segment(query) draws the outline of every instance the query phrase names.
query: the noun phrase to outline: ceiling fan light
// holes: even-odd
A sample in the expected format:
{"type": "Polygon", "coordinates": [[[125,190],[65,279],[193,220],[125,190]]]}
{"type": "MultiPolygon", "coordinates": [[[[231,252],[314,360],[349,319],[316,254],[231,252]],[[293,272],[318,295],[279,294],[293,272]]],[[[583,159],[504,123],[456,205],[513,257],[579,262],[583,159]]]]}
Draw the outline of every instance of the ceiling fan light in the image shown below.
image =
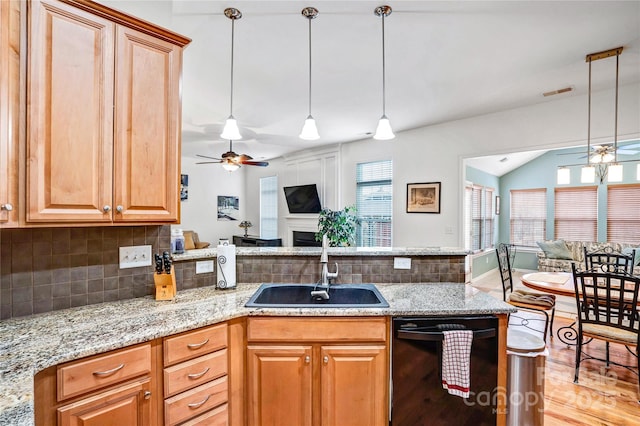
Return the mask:
{"type": "Polygon", "coordinates": [[[226,121],[224,126],[223,131],[220,136],[222,139],[233,140],[237,140],[242,139],[237,123],[234,117],[231,115],[226,121]]]}
{"type": "Polygon", "coordinates": [[[305,120],[302,130],[299,136],[301,139],[308,140],[316,140],[320,138],[317,128],[315,120],[310,114],[305,120]]]}
{"type": "Polygon", "coordinates": [[[395,138],[395,134],[393,132],[388,118],[384,114],[380,119],[377,126],[375,134],[373,138],[377,140],[389,140],[395,138]]]}
{"type": "Polygon", "coordinates": [[[595,181],[595,167],[593,166],[586,166],[581,169],[581,183],[594,183],[595,181]]]}
{"type": "Polygon", "coordinates": [[[225,170],[229,172],[233,172],[239,169],[241,167],[237,164],[235,164],[231,162],[224,162],[222,165],[222,166],[225,170]]]}
{"type": "Polygon", "coordinates": [[[602,155],[601,161],[604,163],[610,163],[608,162],[614,161],[615,157],[613,154],[610,153],[606,153],[602,155]]]}
{"type": "Polygon", "coordinates": [[[560,185],[565,184],[569,184],[570,182],[570,169],[566,167],[562,167],[557,169],[557,184],[560,185]]]}
{"type": "Polygon", "coordinates": [[[607,178],[608,182],[622,182],[623,178],[623,165],[619,164],[612,164],[608,166],[607,178]]]}

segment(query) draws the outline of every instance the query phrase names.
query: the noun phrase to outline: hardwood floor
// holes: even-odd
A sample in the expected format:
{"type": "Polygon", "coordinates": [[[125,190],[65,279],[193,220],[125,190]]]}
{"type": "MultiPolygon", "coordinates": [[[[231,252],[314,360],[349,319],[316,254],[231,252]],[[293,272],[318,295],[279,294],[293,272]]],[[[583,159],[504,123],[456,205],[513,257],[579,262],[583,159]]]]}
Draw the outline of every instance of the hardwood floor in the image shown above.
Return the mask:
{"type": "MultiPolygon", "coordinates": [[[[548,340],[550,354],[546,361],[545,375],[545,426],[568,425],[640,425],[640,403],[638,403],[638,376],[622,367],[612,366],[606,370],[604,362],[594,361],[582,361],[580,369],[579,384],[573,384],[575,356],[575,349],[564,344],[556,336],[548,340]]],[[[621,345],[611,344],[611,359],[624,364],[635,365],[636,359],[621,345]]],[[[594,340],[587,347],[587,352],[595,356],[604,357],[604,342],[594,340]]],[[[557,328],[571,324],[571,319],[556,317],[554,325],[554,335],[557,328]]]]}

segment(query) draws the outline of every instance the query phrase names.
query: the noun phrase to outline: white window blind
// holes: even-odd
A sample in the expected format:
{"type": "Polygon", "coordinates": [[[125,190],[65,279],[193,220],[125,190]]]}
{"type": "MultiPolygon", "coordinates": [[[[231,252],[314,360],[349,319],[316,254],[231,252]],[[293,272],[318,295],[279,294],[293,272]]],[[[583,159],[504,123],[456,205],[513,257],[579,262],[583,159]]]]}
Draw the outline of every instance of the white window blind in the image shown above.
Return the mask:
{"type": "Polygon", "coordinates": [[[607,241],[636,244],[640,244],[640,185],[635,184],[631,185],[622,185],[608,186],[607,197],[607,241]]]}
{"type": "Polygon", "coordinates": [[[360,221],[357,234],[357,245],[365,247],[391,247],[392,243],[391,231],[392,227],[392,160],[379,161],[357,164],[356,175],[356,201],[357,215],[360,221]]]}
{"type": "Polygon", "coordinates": [[[475,250],[489,248],[493,246],[494,225],[493,208],[493,188],[489,188],[478,185],[467,185],[465,188],[465,199],[466,203],[465,220],[466,227],[465,246],[468,249],[475,250]]]}
{"type": "Polygon", "coordinates": [[[278,228],[277,189],[277,176],[266,177],[260,178],[260,237],[265,239],[270,238],[277,238],[278,228]]]}
{"type": "Polygon", "coordinates": [[[510,190],[510,243],[522,246],[536,246],[536,241],[542,241],[546,239],[546,219],[547,211],[546,188],[538,188],[534,189],[510,190]]]}
{"type": "Polygon", "coordinates": [[[583,241],[597,241],[597,186],[585,186],[587,187],[555,188],[555,238],[559,239],[583,241]]]}

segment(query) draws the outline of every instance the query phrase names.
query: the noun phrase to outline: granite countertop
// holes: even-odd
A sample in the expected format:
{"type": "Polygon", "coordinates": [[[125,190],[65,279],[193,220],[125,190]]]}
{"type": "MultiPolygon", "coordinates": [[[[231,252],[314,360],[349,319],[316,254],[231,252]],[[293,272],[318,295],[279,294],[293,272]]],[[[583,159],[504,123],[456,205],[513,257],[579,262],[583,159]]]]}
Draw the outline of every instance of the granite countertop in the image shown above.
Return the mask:
{"type": "Polygon", "coordinates": [[[244,316],[375,316],[504,314],[514,311],[513,307],[468,285],[453,283],[431,283],[427,284],[377,284],[378,289],[389,303],[389,308],[245,308],[244,305],[260,284],[241,284],[236,289],[220,290],[211,287],[180,291],[174,301],[157,301],[151,297],[147,297],[80,307],[31,316],[0,321],[0,424],[10,426],[33,425],[34,375],[49,366],[103,352],[244,316]]]}
{"type": "MultiPolygon", "coordinates": [[[[328,249],[328,256],[448,256],[452,255],[459,256],[465,256],[471,253],[471,251],[455,247],[404,247],[382,248],[358,247],[332,247],[328,249]]],[[[320,256],[321,252],[321,247],[236,247],[236,255],[242,256],[320,256]]],[[[183,261],[216,257],[218,249],[214,246],[209,248],[189,250],[182,254],[176,254],[172,255],[173,261],[183,261]]]]}

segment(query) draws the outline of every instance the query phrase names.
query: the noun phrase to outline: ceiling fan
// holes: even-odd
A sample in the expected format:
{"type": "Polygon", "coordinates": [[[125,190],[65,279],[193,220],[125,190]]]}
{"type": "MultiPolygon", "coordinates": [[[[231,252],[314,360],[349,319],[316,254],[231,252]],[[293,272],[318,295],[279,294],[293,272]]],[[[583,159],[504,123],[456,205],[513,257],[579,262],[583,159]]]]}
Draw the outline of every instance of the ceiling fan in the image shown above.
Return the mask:
{"type": "Polygon", "coordinates": [[[265,161],[254,161],[251,156],[244,154],[238,154],[233,151],[232,142],[230,139],[229,144],[229,150],[221,155],[221,158],[217,158],[198,154],[196,156],[216,161],[208,161],[198,162],[195,164],[208,164],[221,163],[226,170],[233,171],[238,169],[241,165],[245,165],[265,167],[269,165],[269,163],[265,161]]]}
{"type": "MultiPolygon", "coordinates": [[[[590,156],[593,162],[597,162],[597,158],[604,162],[608,162],[613,159],[614,149],[614,144],[603,144],[601,145],[592,145],[591,148],[590,156]]],[[[622,146],[618,143],[617,154],[620,155],[634,155],[640,152],[636,149],[640,147],[640,143],[636,143],[622,146]]],[[[582,152],[578,151],[578,152],[560,153],[557,155],[572,155],[579,154],[582,152]]],[[[579,158],[584,158],[587,156],[585,155],[579,158]]]]}

